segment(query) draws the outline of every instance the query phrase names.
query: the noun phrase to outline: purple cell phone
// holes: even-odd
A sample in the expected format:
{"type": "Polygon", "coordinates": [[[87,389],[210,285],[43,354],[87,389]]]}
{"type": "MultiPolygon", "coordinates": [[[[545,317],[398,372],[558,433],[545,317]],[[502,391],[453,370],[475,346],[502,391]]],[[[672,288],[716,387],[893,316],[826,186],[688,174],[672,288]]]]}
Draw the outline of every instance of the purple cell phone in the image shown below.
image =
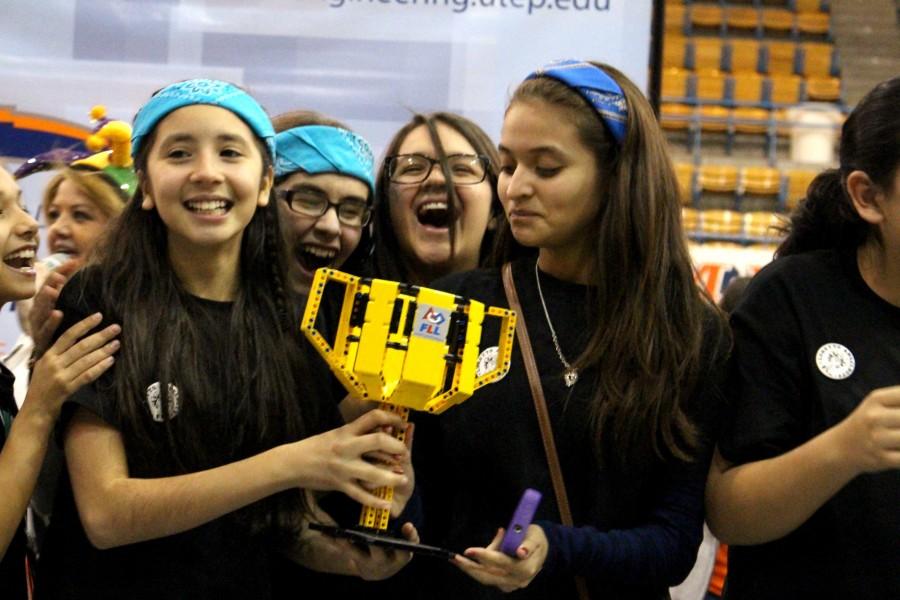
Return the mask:
{"type": "Polygon", "coordinates": [[[515,557],[517,549],[524,538],[528,528],[531,523],[542,497],[540,492],[530,488],[525,490],[517,506],[503,538],[501,542],[500,549],[503,553],[515,557]]]}

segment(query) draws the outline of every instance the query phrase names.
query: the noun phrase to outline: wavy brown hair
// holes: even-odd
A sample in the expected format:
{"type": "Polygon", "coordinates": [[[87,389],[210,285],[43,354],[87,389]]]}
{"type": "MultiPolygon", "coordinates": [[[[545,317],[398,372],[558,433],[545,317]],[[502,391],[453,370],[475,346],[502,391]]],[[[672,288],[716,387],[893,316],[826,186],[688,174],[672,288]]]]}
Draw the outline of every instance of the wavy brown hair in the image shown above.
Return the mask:
{"type": "MultiPolygon", "coordinates": [[[[592,331],[586,348],[574,363],[577,368],[596,371],[596,391],[590,408],[597,452],[601,460],[625,461],[633,457],[691,459],[698,442],[698,430],[690,416],[689,399],[709,358],[704,349],[705,335],[724,336],[724,323],[718,311],[696,283],[681,224],[678,184],[663,135],[649,103],[637,87],[622,72],[601,63],[594,63],[619,84],[627,101],[627,131],[621,147],[610,134],[593,107],[569,87],[553,79],[542,77],[524,81],[514,92],[509,106],[519,103],[544,103],[564,109],[577,129],[580,140],[594,154],[598,175],[596,198],[599,208],[593,227],[589,282],[592,331]]],[[[519,253],[507,222],[498,234],[498,258],[511,259],[519,253]]]]}

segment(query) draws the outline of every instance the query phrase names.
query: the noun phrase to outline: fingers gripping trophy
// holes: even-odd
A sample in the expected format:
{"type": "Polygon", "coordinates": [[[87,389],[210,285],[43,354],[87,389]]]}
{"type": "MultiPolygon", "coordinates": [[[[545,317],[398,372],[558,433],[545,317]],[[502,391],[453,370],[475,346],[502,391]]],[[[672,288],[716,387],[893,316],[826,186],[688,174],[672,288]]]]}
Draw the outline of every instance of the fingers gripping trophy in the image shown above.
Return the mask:
{"type": "MultiPolygon", "coordinates": [[[[438,414],[466,400],[479,388],[502,378],[509,369],[517,315],[509,309],[492,307],[445,292],[386,280],[362,278],[324,267],[316,272],[303,318],[301,329],[348,392],[362,399],[379,402],[382,409],[399,414],[406,422],[410,409],[438,414]],[[344,290],[341,312],[334,340],[329,340],[316,328],[317,316],[328,286],[343,286],[344,290]],[[484,318],[500,318],[496,365],[487,372],[477,375],[476,370],[484,318]]],[[[364,506],[358,524],[377,533],[387,530],[390,510],[364,506]]],[[[386,500],[392,500],[393,488],[383,486],[375,494],[386,500]]],[[[407,434],[404,429],[394,434],[402,442],[407,434]]]]}

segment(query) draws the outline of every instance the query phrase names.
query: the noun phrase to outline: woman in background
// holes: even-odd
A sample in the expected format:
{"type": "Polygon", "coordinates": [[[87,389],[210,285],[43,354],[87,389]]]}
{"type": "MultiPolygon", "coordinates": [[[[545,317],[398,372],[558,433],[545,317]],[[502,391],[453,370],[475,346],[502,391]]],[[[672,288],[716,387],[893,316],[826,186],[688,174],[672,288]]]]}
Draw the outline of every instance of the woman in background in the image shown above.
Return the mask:
{"type": "Polygon", "coordinates": [[[731,408],[710,474],[707,496],[710,526],[719,539],[730,545],[726,599],[805,597],[900,598],[900,510],[900,234],[900,76],[875,86],[853,110],[841,129],[839,168],[826,170],[813,181],[793,216],[776,260],[755,276],[732,317],[734,349],[728,384],[731,408]]]}

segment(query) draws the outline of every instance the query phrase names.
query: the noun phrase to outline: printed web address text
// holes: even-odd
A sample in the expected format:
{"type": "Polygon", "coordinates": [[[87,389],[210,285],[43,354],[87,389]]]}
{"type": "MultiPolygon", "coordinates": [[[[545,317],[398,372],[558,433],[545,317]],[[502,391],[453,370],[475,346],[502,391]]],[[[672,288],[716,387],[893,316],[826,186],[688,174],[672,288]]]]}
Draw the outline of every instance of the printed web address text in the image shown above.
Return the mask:
{"type": "Polygon", "coordinates": [[[476,9],[522,11],[530,15],[540,11],[593,11],[600,12],[609,10],[610,0],[326,0],[331,8],[337,9],[355,5],[373,5],[420,6],[434,8],[448,9],[455,13],[462,13],[476,9]]]}

